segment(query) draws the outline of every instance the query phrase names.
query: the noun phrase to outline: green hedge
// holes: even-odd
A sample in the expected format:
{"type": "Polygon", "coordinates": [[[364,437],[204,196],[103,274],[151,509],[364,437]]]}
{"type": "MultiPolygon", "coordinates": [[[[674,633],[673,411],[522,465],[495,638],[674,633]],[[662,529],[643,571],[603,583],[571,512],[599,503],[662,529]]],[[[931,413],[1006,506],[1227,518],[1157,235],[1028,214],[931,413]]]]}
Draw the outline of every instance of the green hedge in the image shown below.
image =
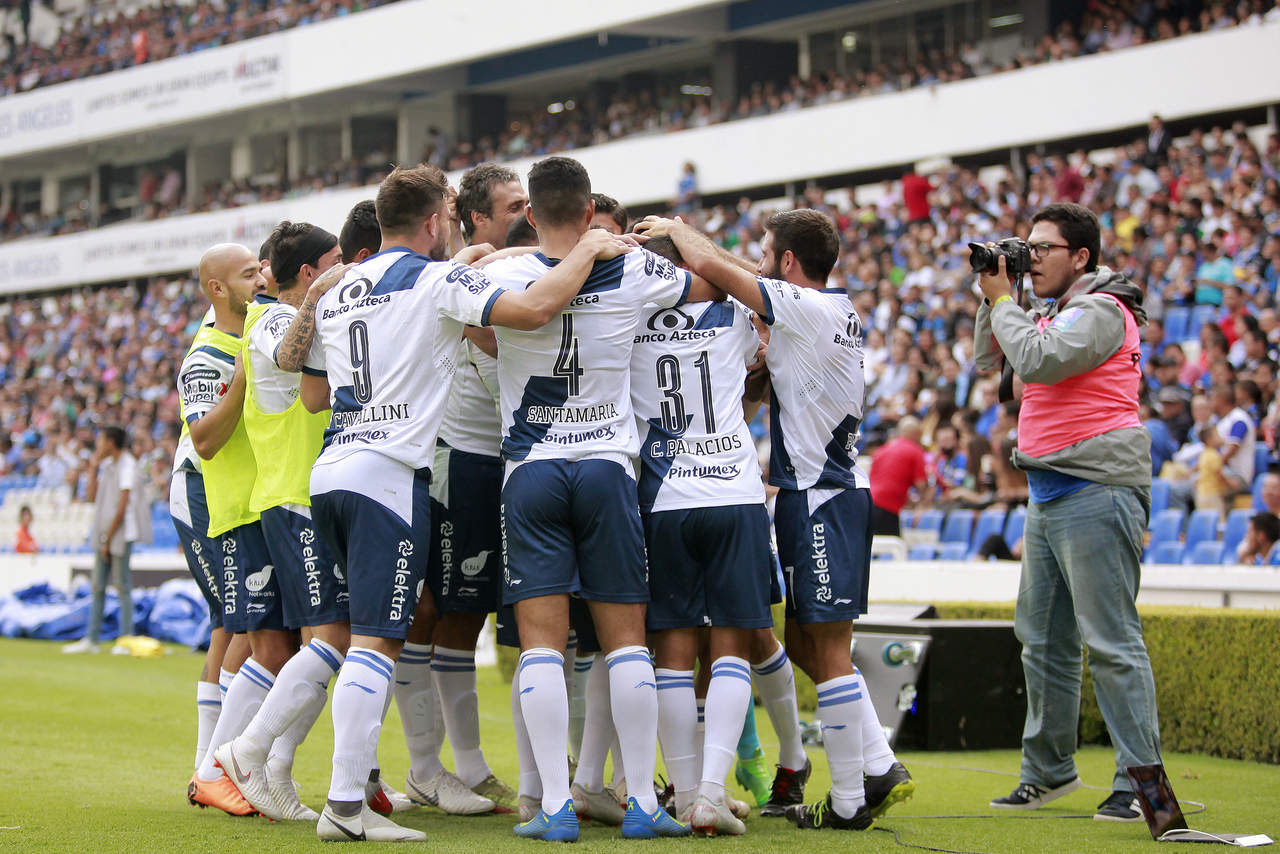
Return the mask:
{"type": "MultiPolygon", "coordinates": [[[[1139,608],[1156,684],[1163,750],[1202,753],[1234,759],[1280,763],[1280,612],[1163,606],[1139,608]]],[[[940,619],[1013,619],[1014,607],[1009,603],[947,603],[936,605],[940,619]]],[[[1080,735],[1085,743],[1109,742],[1086,666],[1083,681],[1080,735]]]]}
{"type": "MultiPolygon", "coordinates": [[[[1280,612],[1179,607],[1143,607],[1139,609],[1156,682],[1163,749],[1170,751],[1191,752],[1280,764],[1280,612]]],[[[1013,603],[943,603],[936,605],[940,619],[1013,619],[1013,603]]],[[[1084,743],[1109,742],[1093,690],[1088,667],[1084,668],[1080,732],[1084,743]]],[[[811,680],[797,668],[795,678],[799,708],[811,712],[816,708],[816,690],[811,680]]],[[[518,656],[514,650],[498,648],[500,670],[509,682],[518,656]]],[[[781,604],[774,610],[775,632],[782,637],[783,617],[781,604]]]]}

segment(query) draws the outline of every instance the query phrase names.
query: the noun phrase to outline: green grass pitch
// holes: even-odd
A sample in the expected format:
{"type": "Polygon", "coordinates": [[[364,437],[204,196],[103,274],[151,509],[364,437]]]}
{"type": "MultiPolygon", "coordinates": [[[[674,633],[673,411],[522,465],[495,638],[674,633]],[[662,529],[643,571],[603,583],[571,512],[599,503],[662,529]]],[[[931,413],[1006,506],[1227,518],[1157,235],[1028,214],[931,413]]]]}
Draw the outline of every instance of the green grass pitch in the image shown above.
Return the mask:
{"type": "MultiPolygon", "coordinates": [[[[315,837],[314,825],[231,818],[216,811],[191,808],[184,798],[194,753],[194,685],[202,658],[177,646],[161,659],[61,655],[57,643],[0,639],[0,851],[94,854],[289,852],[334,851],[315,837]]],[[[916,796],[863,833],[800,832],[781,820],[750,818],[746,837],[624,843],[616,829],[584,825],[577,851],[614,852],[630,845],[674,851],[718,849],[736,852],[906,852],[889,829],[909,845],[968,852],[1131,852],[1153,847],[1144,825],[1095,822],[1088,817],[1106,792],[1083,789],[1032,815],[988,817],[987,800],[1010,791],[1017,782],[1018,757],[1015,751],[903,754],[918,783],[916,796]]],[[[1192,800],[1207,803],[1206,811],[1189,819],[1199,829],[1280,834],[1280,768],[1177,753],[1165,757],[1175,789],[1189,813],[1192,800]]],[[[511,816],[456,818],[425,808],[397,816],[397,820],[426,832],[432,852],[537,851],[541,843],[514,839],[511,816]]],[[[491,765],[501,778],[515,782],[516,763],[508,712],[508,690],[494,667],[478,672],[483,744],[491,765]]],[[[295,771],[305,802],[319,809],[327,786],[333,733],[327,709],[299,753],[295,771]]],[[[379,758],[388,782],[402,789],[407,757],[394,704],[383,731],[379,758]]],[[[1080,752],[1081,774],[1088,785],[1109,788],[1112,758],[1108,749],[1088,748],[1080,752]]],[[[809,797],[825,792],[828,773],[821,748],[809,748],[815,767],[809,797]]],[[[760,738],[771,755],[776,744],[766,715],[759,713],[760,738]]]]}

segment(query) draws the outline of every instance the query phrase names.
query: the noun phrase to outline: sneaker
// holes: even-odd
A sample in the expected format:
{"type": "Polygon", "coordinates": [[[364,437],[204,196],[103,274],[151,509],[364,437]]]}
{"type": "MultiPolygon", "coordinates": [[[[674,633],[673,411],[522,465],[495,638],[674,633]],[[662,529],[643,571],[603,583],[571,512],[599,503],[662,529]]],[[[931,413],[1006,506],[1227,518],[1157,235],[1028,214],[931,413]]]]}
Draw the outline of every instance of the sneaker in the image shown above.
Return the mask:
{"type": "Polygon", "coordinates": [[[110,651],[112,655],[128,656],[132,655],[132,651],[128,646],[118,643],[113,645],[110,651]]]}
{"type": "Polygon", "coordinates": [[[825,799],[811,804],[801,804],[788,807],[784,815],[799,828],[814,829],[865,830],[872,826],[873,820],[869,810],[865,803],[859,806],[852,817],[842,817],[834,810],[829,792],[825,799]]]}
{"type": "Polygon", "coordinates": [[[282,773],[277,776],[273,771],[270,760],[266,767],[268,786],[275,804],[276,810],[281,820],[290,821],[319,821],[320,814],[300,802],[298,786],[289,773],[282,773]]]}
{"type": "Polygon", "coordinates": [[[627,808],[622,825],[622,834],[625,839],[649,839],[661,837],[677,837],[691,835],[691,828],[675,819],[660,807],[651,814],[643,811],[634,797],[629,799],[627,808]]]}
{"type": "Polygon", "coordinates": [[[518,837],[548,841],[575,842],[579,836],[579,826],[572,800],[568,800],[555,815],[548,815],[540,808],[537,813],[531,820],[519,824],[514,827],[514,832],[518,837]]]}
{"type": "Polygon", "coordinates": [[[571,786],[571,791],[574,809],[580,819],[585,818],[610,826],[619,826],[624,822],[625,812],[613,791],[606,787],[597,792],[591,792],[581,785],[576,783],[571,786]]]}
{"type": "Polygon", "coordinates": [[[243,743],[238,752],[234,740],[214,749],[215,764],[219,767],[247,802],[262,815],[274,821],[281,818],[272,795],[264,765],[249,760],[245,755],[243,743]]]}
{"type": "Polygon", "coordinates": [[[731,835],[743,835],[746,831],[745,824],[732,813],[724,801],[714,802],[705,795],[700,794],[695,801],[689,816],[689,822],[693,834],[700,836],[731,835]]]}
{"type": "Polygon", "coordinates": [[[537,815],[541,808],[540,803],[540,798],[529,795],[519,795],[518,799],[517,814],[520,823],[524,823],[530,821],[537,815]]]}
{"type": "Polygon", "coordinates": [[[518,807],[518,799],[516,791],[491,773],[479,783],[471,787],[471,791],[480,796],[486,798],[493,803],[492,811],[496,813],[513,813],[518,807]]]}
{"type": "Polygon", "coordinates": [[[896,760],[887,772],[881,775],[864,777],[864,787],[867,806],[873,818],[880,818],[892,805],[903,802],[911,798],[915,789],[915,784],[906,768],[896,760]]]}
{"type": "Polygon", "coordinates": [[[746,760],[738,759],[735,768],[735,781],[754,798],[757,807],[762,807],[769,801],[771,790],[768,773],[768,767],[763,749],[758,747],[752,757],[746,760]]]}
{"type": "Polygon", "coordinates": [[[217,780],[205,781],[193,776],[188,786],[188,799],[191,804],[203,807],[215,807],[235,816],[250,816],[258,814],[255,808],[244,798],[224,772],[217,780]]]}
{"type": "Polygon", "coordinates": [[[995,808],[1006,809],[1033,810],[1074,791],[1084,785],[1078,776],[1057,786],[1045,787],[1022,781],[1010,795],[992,800],[988,806],[995,808]]]}
{"type": "Polygon", "coordinates": [[[317,834],[322,841],[414,842],[424,842],[427,838],[426,834],[420,831],[400,826],[373,811],[367,803],[362,803],[359,815],[348,818],[338,816],[333,810],[331,805],[327,803],[317,823],[317,834]]]}
{"type": "Polygon", "coordinates": [[[65,645],[61,648],[64,654],[73,654],[98,653],[99,649],[98,644],[91,641],[85,636],[79,640],[65,645]]]}
{"type": "Polygon", "coordinates": [[[734,798],[726,793],[724,800],[725,804],[729,809],[733,816],[739,819],[744,819],[748,817],[750,813],[750,806],[745,802],[734,798]]]}
{"type": "Polygon", "coordinates": [[[811,773],[812,767],[811,761],[806,758],[804,768],[797,770],[788,769],[778,765],[771,789],[771,795],[761,809],[761,815],[765,817],[782,817],[789,806],[803,805],[804,787],[811,773]]]}
{"type": "Polygon", "coordinates": [[[432,806],[452,815],[475,815],[494,811],[495,805],[493,801],[477,794],[470,789],[455,775],[442,768],[429,780],[423,783],[416,780],[410,770],[406,780],[408,797],[413,803],[432,806]]]}
{"type": "Polygon", "coordinates": [[[398,791],[388,785],[385,781],[380,778],[379,783],[382,793],[389,803],[391,804],[393,813],[403,812],[418,807],[406,794],[398,791]]]}
{"type": "Polygon", "coordinates": [[[1122,822],[1136,822],[1145,820],[1133,791],[1115,790],[1098,807],[1098,811],[1094,816],[1094,820],[1122,822]]]}

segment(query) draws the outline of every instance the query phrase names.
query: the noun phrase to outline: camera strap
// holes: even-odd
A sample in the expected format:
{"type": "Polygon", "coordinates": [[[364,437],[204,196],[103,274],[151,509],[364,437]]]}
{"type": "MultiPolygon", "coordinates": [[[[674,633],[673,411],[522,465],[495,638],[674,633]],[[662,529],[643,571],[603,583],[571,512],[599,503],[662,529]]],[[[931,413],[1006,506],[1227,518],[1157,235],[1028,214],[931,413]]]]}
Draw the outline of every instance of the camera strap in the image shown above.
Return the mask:
{"type": "MultiPolygon", "coordinates": [[[[1014,399],[1013,387],[1014,371],[1006,356],[1002,356],[1001,377],[998,392],[998,399],[1000,403],[1008,402],[1014,399]]],[[[1023,304],[1023,279],[1020,275],[1017,280],[1013,282],[1014,300],[1020,309],[1026,310],[1023,304]]]]}

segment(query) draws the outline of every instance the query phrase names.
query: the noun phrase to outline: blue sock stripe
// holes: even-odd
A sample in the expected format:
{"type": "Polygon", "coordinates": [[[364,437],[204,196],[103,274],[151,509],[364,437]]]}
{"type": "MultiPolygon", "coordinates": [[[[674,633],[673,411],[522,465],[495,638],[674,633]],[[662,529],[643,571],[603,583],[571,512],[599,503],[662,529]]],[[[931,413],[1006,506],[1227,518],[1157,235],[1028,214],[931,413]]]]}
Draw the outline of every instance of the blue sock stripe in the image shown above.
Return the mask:
{"type": "Polygon", "coordinates": [[[519,663],[519,670],[522,670],[529,666],[539,664],[549,664],[561,667],[563,666],[563,658],[557,655],[547,655],[522,656],[519,663]]]}
{"type": "Polygon", "coordinates": [[[591,669],[593,662],[589,660],[588,661],[575,663],[575,673],[583,673],[587,672],[591,669]]]}
{"type": "Polygon", "coordinates": [[[362,665],[376,673],[388,682],[392,681],[390,673],[373,662],[363,658],[357,658],[348,656],[347,663],[353,663],[362,665]]]}
{"type": "Polygon", "coordinates": [[[266,676],[256,671],[246,663],[242,665],[239,672],[252,682],[269,691],[272,687],[274,680],[268,680],[266,676]]]}
{"type": "Polygon", "coordinates": [[[317,644],[314,640],[308,644],[308,648],[324,661],[335,673],[340,669],[341,663],[331,651],[317,644]]]}
{"type": "Polygon", "coordinates": [[[402,653],[398,660],[399,663],[417,666],[430,664],[432,660],[432,656],[421,656],[406,654],[402,653]]]}
{"type": "Polygon", "coordinates": [[[733,678],[739,679],[751,684],[751,677],[736,670],[727,669],[719,671],[713,671],[712,675],[712,679],[733,678]]]}
{"type": "Polygon", "coordinates": [[[692,676],[684,677],[678,677],[658,675],[655,680],[659,684],[686,684],[691,685],[695,682],[692,676]]]}
{"type": "Polygon", "coordinates": [[[222,704],[221,701],[209,700],[198,700],[196,705],[209,706],[216,706],[221,707],[222,704]]]}
{"type": "Polygon", "coordinates": [[[857,690],[861,687],[859,681],[853,677],[849,677],[847,681],[843,681],[839,684],[833,685],[827,688],[818,690],[817,695],[820,698],[826,697],[838,692],[849,690],[857,690]]]}
{"type": "Polygon", "coordinates": [[[366,665],[368,667],[377,671],[389,680],[392,678],[392,667],[387,661],[371,653],[359,650],[348,653],[347,661],[366,665]]]}
{"type": "Polygon", "coordinates": [[[747,675],[751,674],[749,668],[745,665],[734,662],[728,662],[720,661],[713,664],[712,669],[712,674],[726,670],[732,670],[747,675]]]}
{"type": "Polygon", "coordinates": [[[438,661],[453,663],[474,663],[475,659],[474,653],[467,655],[455,655],[443,653],[437,651],[434,656],[435,660],[438,661]]]}
{"type": "Polygon", "coordinates": [[[469,665],[449,664],[442,664],[433,662],[429,668],[434,672],[475,672],[476,668],[474,664],[469,665]]]}
{"type": "Polygon", "coordinates": [[[627,662],[642,662],[648,664],[652,663],[648,653],[635,652],[628,653],[607,659],[608,668],[612,669],[615,665],[627,662]]]}
{"type": "Polygon", "coordinates": [[[576,646],[578,641],[578,637],[575,629],[570,629],[568,636],[567,645],[576,646]]]}
{"type": "Polygon", "coordinates": [[[679,682],[673,682],[671,683],[660,683],[656,686],[659,691],[663,690],[681,688],[693,691],[693,686],[692,682],[687,683],[679,682]]]}
{"type": "Polygon", "coordinates": [[[760,666],[753,666],[753,670],[759,675],[768,675],[782,668],[789,660],[783,650],[776,661],[768,662],[760,666]]]}
{"type": "Polygon", "coordinates": [[[835,705],[839,705],[857,701],[862,698],[861,691],[855,690],[853,692],[818,700],[818,707],[822,708],[835,705]]]}

